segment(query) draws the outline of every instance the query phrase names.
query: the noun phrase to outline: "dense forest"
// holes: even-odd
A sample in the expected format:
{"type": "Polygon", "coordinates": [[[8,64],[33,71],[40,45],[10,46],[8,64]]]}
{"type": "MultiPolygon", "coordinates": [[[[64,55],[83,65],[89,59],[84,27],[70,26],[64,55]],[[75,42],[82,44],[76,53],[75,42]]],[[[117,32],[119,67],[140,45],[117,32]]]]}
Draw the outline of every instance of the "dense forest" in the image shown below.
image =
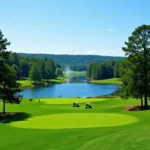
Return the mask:
{"type": "Polygon", "coordinates": [[[32,58],[22,57],[20,56],[16,53],[10,53],[8,59],[6,61],[7,64],[12,67],[12,68],[16,73],[16,78],[18,79],[29,78],[34,81],[40,81],[42,79],[48,80],[49,79],[53,79],[57,77],[58,76],[62,76],[63,74],[63,72],[60,65],[59,64],[55,64],[53,60],[51,59],[46,59],[48,58],[43,59],[37,58],[32,58]]]}
{"type": "MultiPolygon", "coordinates": [[[[39,81],[43,79],[46,80],[53,79],[59,76],[63,76],[63,70],[65,70],[65,67],[60,63],[55,64],[55,63],[52,59],[45,57],[46,58],[40,57],[36,57],[36,55],[33,57],[32,58],[29,54],[29,57],[21,56],[19,54],[15,53],[10,53],[10,54],[6,62],[6,63],[10,66],[15,70],[17,79],[29,78],[34,81],[39,81]],[[63,69],[61,68],[64,67],[63,69]]],[[[103,79],[115,77],[120,77],[118,69],[120,61],[100,62],[99,63],[97,62],[91,63],[89,66],[88,63],[89,61],[84,58],[89,58],[91,62],[92,61],[94,61],[94,59],[98,57],[94,56],[93,55],[93,59],[91,56],[83,56],[81,57],[85,59],[84,63],[85,62],[84,64],[80,65],[78,63],[70,65],[72,66],[74,71],[83,71],[87,69],[87,77],[90,79],[103,79]],[[87,64],[88,68],[84,67],[84,65],[86,66],[87,64]]],[[[74,57],[71,55],[66,55],[66,59],[70,60],[70,57],[74,57]]],[[[74,58],[76,58],[76,62],[80,62],[81,60],[76,57],[74,58]]],[[[112,59],[113,57],[106,57],[106,60],[112,59]]],[[[104,60],[105,56],[101,56],[99,57],[104,58],[100,60],[100,61],[104,60]]],[[[64,55],[60,55],[60,59],[64,60],[61,57],[64,55]]],[[[119,57],[114,57],[114,60],[115,59],[119,59],[119,57]]],[[[72,60],[73,63],[75,60],[72,60]]],[[[43,55],[46,56],[48,55],[43,55]]]]}
{"type": "Polygon", "coordinates": [[[90,55],[62,55],[46,54],[31,54],[23,53],[19,53],[20,56],[30,58],[42,58],[42,59],[46,58],[51,59],[56,63],[60,64],[63,69],[65,70],[66,66],[68,66],[71,70],[76,71],[86,71],[88,67],[89,64],[96,62],[107,62],[111,61],[120,60],[124,59],[124,57],[120,57],[106,56],[90,55]]]}
{"type": "Polygon", "coordinates": [[[87,71],[87,75],[88,79],[93,79],[97,80],[101,79],[116,78],[120,77],[119,70],[119,66],[122,61],[111,61],[111,62],[95,63],[90,64],[88,67],[87,71]]]}

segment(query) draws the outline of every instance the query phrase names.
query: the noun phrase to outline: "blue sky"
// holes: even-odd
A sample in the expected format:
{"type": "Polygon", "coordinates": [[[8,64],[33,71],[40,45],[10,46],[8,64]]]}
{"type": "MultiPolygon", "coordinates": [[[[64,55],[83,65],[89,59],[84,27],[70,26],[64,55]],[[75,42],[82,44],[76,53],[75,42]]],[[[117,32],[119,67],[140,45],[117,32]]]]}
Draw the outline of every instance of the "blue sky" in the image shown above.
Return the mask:
{"type": "Polygon", "coordinates": [[[124,44],[128,37],[137,26],[144,24],[150,24],[150,11],[149,7],[150,5],[150,1],[146,0],[79,0],[0,0],[0,28],[4,34],[8,39],[11,43],[10,49],[14,52],[38,53],[61,54],[93,54],[115,56],[125,56],[121,48],[124,44]]]}

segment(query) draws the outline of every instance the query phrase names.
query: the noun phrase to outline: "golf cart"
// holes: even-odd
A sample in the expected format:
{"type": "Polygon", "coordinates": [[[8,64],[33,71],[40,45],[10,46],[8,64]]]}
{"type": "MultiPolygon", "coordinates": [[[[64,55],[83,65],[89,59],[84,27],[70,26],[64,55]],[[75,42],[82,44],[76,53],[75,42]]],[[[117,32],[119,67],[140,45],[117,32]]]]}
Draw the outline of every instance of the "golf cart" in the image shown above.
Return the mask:
{"type": "Polygon", "coordinates": [[[92,107],[93,106],[89,103],[86,103],[85,108],[86,109],[91,109],[92,107]]]}
{"type": "Polygon", "coordinates": [[[77,102],[73,102],[73,105],[71,106],[76,107],[80,107],[78,103],[77,102]]]}

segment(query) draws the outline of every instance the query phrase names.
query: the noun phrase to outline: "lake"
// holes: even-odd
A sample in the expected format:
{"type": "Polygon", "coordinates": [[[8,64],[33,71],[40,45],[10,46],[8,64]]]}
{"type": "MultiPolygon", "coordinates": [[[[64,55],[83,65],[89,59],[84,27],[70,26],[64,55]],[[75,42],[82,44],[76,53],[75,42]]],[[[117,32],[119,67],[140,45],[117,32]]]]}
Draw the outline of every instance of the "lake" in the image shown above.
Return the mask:
{"type": "Polygon", "coordinates": [[[34,88],[27,88],[23,90],[20,94],[27,98],[38,98],[55,97],[60,97],[58,96],[65,97],[80,97],[97,96],[102,96],[111,94],[115,91],[120,87],[119,85],[111,84],[91,84],[86,82],[86,76],[85,76],[78,75],[74,76],[65,83],[61,84],[54,84],[50,86],[34,88]]]}

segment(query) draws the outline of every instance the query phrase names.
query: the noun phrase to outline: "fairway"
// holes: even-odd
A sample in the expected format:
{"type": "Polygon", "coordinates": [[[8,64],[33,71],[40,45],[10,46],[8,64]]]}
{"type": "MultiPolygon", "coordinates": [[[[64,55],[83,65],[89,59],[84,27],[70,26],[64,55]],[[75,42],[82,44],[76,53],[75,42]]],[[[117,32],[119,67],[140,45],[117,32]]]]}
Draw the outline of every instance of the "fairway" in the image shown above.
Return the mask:
{"type": "MultiPolygon", "coordinates": [[[[128,112],[124,111],[127,106],[134,105],[138,105],[140,101],[132,99],[128,100],[123,100],[119,98],[83,98],[85,99],[77,98],[55,98],[49,98],[39,99],[41,100],[40,104],[35,97],[31,103],[28,99],[23,99],[22,103],[18,105],[7,104],[6,108],[7,112],[15,112],[23,114],[13,119],[4,120],[0,120],[0,131],[3,138],[1,138],[0,149],[5,150],[30,150],[34,149],[39,150],[46,150],[50,149],[59,150],[100,150],[136,150],[134,149],[143,150],[148,150],[150,146],[149,139],[150,135],[149,131],[150,125],[149,127],[150,122],[149,118],[150,114],[150,111],[142,111],[128,112]],[[92,101],[93,109],[85,109],[84,107],[86,102],[92,101]],[[82,104],[77,109],[72,107],[72,102],[75,101],[82,104]],[[144,149],[143,147],[143,143],[146,142],[144,149]],[[57,106],[52,104],[56,102],[57,106]],[[69,104],[69,99],[71,101],[69,104]],[[52,102],[47,104],[48,102],[52,102]]],[[[2,106],[1,102],[0,106],[2,106]]]]}
{"type": "Polygon", "coordinates": [[[75,128],[84,128],[103,127],[117,126],[129,124],[133,123],[137,121],[137,118],[133,116],[121,114],[105,113],[65,113],[67,114],[62,114],[46,115],[34,117],[27,120],[26,121],[14,122],[10,124],[12,126],[22,128],[41,129],[56,129],[75,128]]]}
{"type": "Polygon", "coordinates": [[[92,98],[91,99],[89,98],[90,99],[84,98],[52,98],[54,99],[50,98],[44,98],[40,100],[42,101],[40,102],[44,102],[46,104],[72,104],[73,102],[82,103],[93,102],[97,102],[107,100],[102,98],[100,99],[98,99],[94,98],[96,99],[92,98]]]}

